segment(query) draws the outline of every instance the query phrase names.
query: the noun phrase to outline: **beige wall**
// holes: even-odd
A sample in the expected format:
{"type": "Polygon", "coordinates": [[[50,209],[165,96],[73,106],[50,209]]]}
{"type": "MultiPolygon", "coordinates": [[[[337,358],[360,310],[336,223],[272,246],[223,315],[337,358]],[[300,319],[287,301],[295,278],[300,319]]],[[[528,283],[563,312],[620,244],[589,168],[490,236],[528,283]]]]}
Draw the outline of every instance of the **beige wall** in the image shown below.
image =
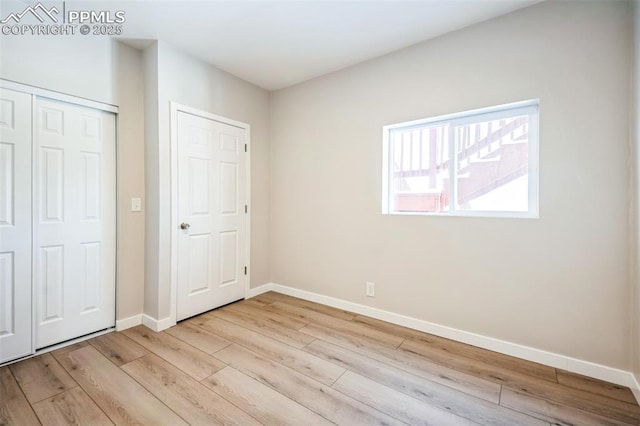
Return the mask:
{"type": "MultiPolygon", "coordinates": [[[[170,101],[250,124],[251,130],[251,285],[256,286],[268,282],[270,276],[268,259],[269,237],[268,229],[269,207],[269,151],[269,96],[268,92],[192,57],[160,41],[148,49],[157,49],[157,105],[158,109],[157,128],[157,147],[152,147],[154,136],[148,136],[147,160],[155,164],[147,170],[147,196],[154,207],[148,211],[147,240],[146,264],[148,273],[145,287],[150,290],[145,297],[145,313],[158,320],[166,319],[171,316],[170,307],[170,162],[169,152],[170,140],[170,101]]],[[[146,124],[154,126],[152,118],[146,124]]],[[[149,52],[151,60],[155,57],[149,52]]]]}
{"type": "Polygon", "coordinates": [[[269,181],[270,171],[269,116],[269,92],[185,54],[165,43],[160,43],[160,114],[167,120],[160,120],[161,132],[167,144],[169,140],[169,101],[173,101],[231,119],[249,124],[251,129],[251,286],[255,287],[269,282],[270,273],[268,260],[269,236],[268,232],[270,203],[269,181]]]}
{"type": "Polygon", "coordinates": [[[154,43],[142,52],[144,91],[144,120],[145,142],[145,190],[146,194],[145,211],[145,258],[144,269],[145,273],[144,290],[144,312],[152,318],[158,318],[158,297],[159,291],[158,286],[159,274],[158,259],[160,247],[159,237],[160,233],[159,218],[159,194],[160,190],[158,177],[159,169],[159,153],[160,149],[158,141],[159,137],[158,113],[159,109],[158,100],[158,44],[154,43]]]}
{"type": "Polygon", "coordinates": [[[117,319],[121,320],[144,313],[155,319],[163,319],[169,315],[169,195],[168,171],[169,163],[169,100],[250,124],[252,156],[251,175],[251,286],[256,286],[269,282],[269,183],[270,159],[269,136],[269,95],[266,91],[180,52],[163,42],[154,43],[142,52],[107,38],[93,37],[68,37],[61,43],[58,39],[47,37],[0,37],[0,78],[119,106],[118,131],[118,188],[117,319]],[[143,199],[143,213],[130,212],[131,199],[135,196],[143,199]]]}
{"type": "Polygon", "coordinates": [[[115,66],[117,71],[115,82],[119,107],[118,123],[117,180],[118,201],[117,224],[117,288],[116,319],[124,319],[141,313],[144,299],[144,284],[145,191],[144,130],[143,79],[141,51],[131,47],[118,43],[115,66]],[[134,197],[142,199],[142,212],[131,212],[131,200],[134,197]]]}
{"type": "MultiPolygon", "coordinates": [[[[270,95],[262,90],[180,52],[161,42],[141,52],[105,38],[75,37],[61,41],[45,37],[0,37],[0,77],[119,106],[118,161],[118,320],[144,312],[160,320],[168,314],[166,245],[168,188],[159,176],[167,164],[169,99],[250,124],[252,132],[252,210],[251,287],[271,281],[594,362],[633,371],[640,376],[640,280],[635,270],[638,263],[637,210],[637,183],[629,201],[628,182],[637,179],[640,94],[630,98],[631,4],[624,2],[546,2],[270,95]],[[381,216],[381,127],[386,124],[535,97],[541,98],[541,177],[540,220],[381,216]],[[637,162],[631,175],[628,164],[632,125],[637,162]],[[130,197],[142,197],[144,213],[129,212],[130,197]],[[376,299],[364,297],[364,281],[377,282],[376,299]],[[627,105],[636,106],[635,120],[630,119],[627,105]]],[[[639,79],[640,37],[636,30],[636,83],[639,79]]],[[[640,29],[640,7],[635,7],[635,26],[640,29]]]]}
{"type": "Polygon", "coordinates": [[[272,282],[367,305],[451,327],[627,370],[631,368],[631,318],[629,278],[629,106],[631,29],[629,2],[546,2],[272,94],[272,149],[271,254],[272,282]],[[382,125],[540,97],[540,216],[538,220],[381,215],[381,133],[382,125]],[[376,298],[365,298],[365,281],[376,282],[376,298]]]}
{"type": "Polygon", "coordinates": [[[120,43],[114,42],[108,38],[96,37],[66,37],[63,42],[54,37],[40,36],[0,36],[0,75],[6,79],[42,88],[110,104],[117,104],[117,89],[115,85],[115,60],[120,43]]]}
{"type": "Polygon", "coordinates": [[[68,37],[62,42],[54,37],[24,36],[0,36],[0,77],[9,80],[62,93],[119,106],[117,153],[118,168],[117,195],[117,319],[122,319],[142,312],[143,304],[144,260],[144,219],[141,213],[130,213],[130,198],[135,195],[144,199],[144,173],[141,75],[140,68],[140,55],[138,51],[107,38],[97,37],[68,37]]]}
{"type": "Polygon", "coordinates": [[[630,109],[631,125],[632,168],[632,185],[631,198],[632,202],[631,217],[631,223],[635,239],[631,245],[631,252],[632,272],[631,276],[632,290],[632,308],[633,316],[632,320],[633,364],[632,371],[640,384],[640,225],[639,221],[640,207],[640,2],[635,0],[633,9],[634,29],[634,40],[632,56],[634,58],[633,65],[633,97],[630,109]]]}

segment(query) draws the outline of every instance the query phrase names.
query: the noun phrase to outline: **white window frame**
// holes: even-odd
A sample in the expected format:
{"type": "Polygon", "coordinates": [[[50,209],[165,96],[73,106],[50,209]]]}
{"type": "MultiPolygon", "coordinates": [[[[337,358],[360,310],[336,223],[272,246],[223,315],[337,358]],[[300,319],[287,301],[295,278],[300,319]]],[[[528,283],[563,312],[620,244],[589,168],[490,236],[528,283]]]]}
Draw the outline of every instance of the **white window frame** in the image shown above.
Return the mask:
{"type": "Polygon", "coordinates": [[[539,98],[524,101],[444,115],[389,125],[383,127],[382,214],[403,215],[488,217],[509,218],[539,218],[539,98]],[[529,115],[528,166],[528,211],[494,211],[462,210],[457,208],[457,181],[456,177],[457,161],[454,132],[455,126],[481,121],[486,121],[509,117],[516,115],[529,115]],[[450,160],[449,169],[450,195],[449,210],[440,212],[412,212],[392,210],[392,199],[393,167],[391,163],[392,156],[390,152],[392,131],[396,129],[405,130],[418,127],[432,126],[438,124],[448,124],[450,131],[448,140],[449,156],[450,160]]]}

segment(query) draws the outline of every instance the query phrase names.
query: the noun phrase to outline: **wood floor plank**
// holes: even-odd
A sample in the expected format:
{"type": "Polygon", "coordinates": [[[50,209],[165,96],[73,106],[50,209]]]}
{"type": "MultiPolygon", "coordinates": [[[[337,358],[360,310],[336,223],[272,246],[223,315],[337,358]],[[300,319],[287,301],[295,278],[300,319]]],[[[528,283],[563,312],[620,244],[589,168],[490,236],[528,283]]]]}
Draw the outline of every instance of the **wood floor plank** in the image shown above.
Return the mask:
{"type": "Polygon", "coordinates": [[[340,375],[344,373],[344,369],[301,350],[295,348],[248,329],[216,317],[208,316],[203,322],[199,322],[198,325],[221,336],[226,339],[247,348],[256,353],[274,361],[284,364],[293,369],[325,384],[331,385],[340,375]]]}
{"type": "Polygon", "coordinates": [[[320,313],[345,320],[351,320],[357,316],[355,313],[324,305],[276,292],[270,291],[261,295],[264,299],[271,300],[275,302],[280,302],[309,309],[320,313]]]}
{"type": "Polygon", "coordinates": [[[633,424],[619,421],[583,411],[573,407],[560,404],[531,396],[503,386],[501,397],[501,405],[530,415],[555,425],[604,426],[623,426],[633,424]]]}
{"type": "Polygon", "coordinates": [[[62,367],[51,354],[46,353],[9,366],[11,370],[27,399],[31,404],[56,395],[74,387],[78,385],[62,367]]]}
{"type": "Polygon", "coordinates": [[[408,339],[400,346],[399,350],[422,356],[440,364],[449,366],[463,372],[491,380],[532,395],[574,407],[600,415],[613,418],[622,421],[640,422],[640,407],[636,404],[631,404],[610,398],[540,379],[535,379],[529,376],[503,368],[499,365],[491,365],[473,360],[469,358],[459,357],[434,351],[414,341],[408,339]]]}
{"type": "Polygon", "coordinates": [[[439,369],[430,374],[416,375],[365,355],[321,340],[316,340],[305,348],[305,350],[319,357],[332,362],[349,371],[356,372],[391,388],[415,397],[436,392],[443,385],[448,388],[456,390],[468,395],[472,395],[496,404],[499,402],[500,386],[488,381],[471,377],[464,377],[458,376],[450,377],[448,371],[439,369]]]}
{"type": "Polygon", "coordinates": [[[616,399],[632,404],[636,404],[637,402],[632,392],[629,388],[606,382],[567,371],[563,370],[557,370],[557,378],[559,383],[575,388],[616,399]]]}
{"type": "Polygon", "coordinates": [[[525,375],[550,381],[556,382],[556,373],[555,368],[503,354],[479,348],[436,336],[425,334],[424,335],[411,337],[409,340],[430,350],[460,357],[468,358],[491,365],[498,365],[502,368],[525,375]]]}
{"type": "Polygon", "coordinates": [[[357,335],[330,327],[320,325],[313,323],[311,323],[299,330],[306,334],[308,334],[318,339],[322,339],[332,343],[341,342],[337,344],[345,345],[346,347],[367,348],[374,350],[378,350],[381,348],[386,348],[393,352],[397,352],[396,349],[381,345],[377,342],[365,336],[357,335]]]}
{"type": "Polygon", "coordinates": [[[143,326],[139,326],[123,331],[127,336],[149,350],[177,367],[199,381],[225,367],[225,365],[212,357],[208,354],[170,335],[163,332],[157,333],[143,326]]]}
{"type": "Polygon", "coordinates": [[[368,317],[359,315],[353,321],[388,333],[396,335],[419,342],[434,346],[441,350],[458,355],[488,362],[494,364],[499,364],[519,372],[552,381],[556,381],[555,369],[551,367],[525,360],[498,353],[470,345],[404,327],[368,317]]]}
{"type": "Polygon", "coordinates": [[[402,326],[377,319],[363,315],[357,315],[352,321],[360,324],[372,327],[379,330],[384,331],[390,334],[401,336],[405,338],[410,338],[414,336],[419,336],[423,334],[422,332],[402,326]]]}
{"type": "Polygon", "coordinates": [[[569,406],[607,418],[636,425],[640,424],[640,407],[636,404],[632,404],[573,388],[560,384],[554,384],[544,381],[540,381],[513,388],[521,393],[560,404],[569,406]]]}
{"type": "Polygon", "coordinates": [[[256,380],[230,367],[226,367],[203,381],[202,383],[255,418],[263,424],[268,425],[294,425],[323,426],[334,425],[331,422],[256,380]]]}
{"type": "Polygon", "coordinates": [[[389,388],[421,401],[433,407],[482,424],[503,425],[513,425],[540,424],[540,422],[528,416],[497,406],[500,386],[490,382],[481,383],[491,388],[486,390],[485,399],[477,398],[444,385],[425,379],[351,351],[323,341],[317,340],[305,348],[320,356],[330,358],[349,371],[365,376],[374,381],[389,388]]]}
{"type": "Polygon", "coordinates": [[[253,305],[257,307],[263,307],[267,306],[272,302],[268,300],[261,300],[256,297],[252,297],[254,298],[246,299],[240,302],[235,302],[238,303],[244,303],[253,305]]]}
{"type": "Polygon", "coordinates": [[[507,425],[640,426],[640,407],[629,389],[392,324],[285,295],[269,293],[200,315],[158,334],[142,326],[120,333],[111,333],[62,348],[34,360],[30,359],[0,369],[0,425],[75,424],[183,424],[187,422],[194,424],[335,424],[348,426],[370,424],[457,424],[507,425]],[[25,392],[37,401],[30,404],[25,392]],[[20,377],[26,391],[21,388],[16,376],[20,377]]]}
{"type": "Polygon", "coordinates": [[[358,400],[410,425],[457,426],[470,426],[479,424],[425,403],[404,394],[396,391],[357,374],[347,371],[332,387],[351,397],[358,400]]]}
{"type": "Polygon", "coordinates": [[[122,369],[135,379],[165,404],[190,424],[249,425],[259,425],[259,422],[235,406],[188,375],[154,354],[150,354],[122,366],[122,369]]]}
{"type": "Polygon", "coordinates": [[[187,343],[206,353],[211,354],[216,352],[231,344],[231,342],[188,321],[184,321],[177,325],[166,330],[165,331],[166,333],[187,343]]]}
{"type": "Polygon", "coordinates": [[[22,426],[41,425],[26,398],[8,367],[0,367],[0,425],[18,425],[22,426]]]}
{"type": "Polygon", "coordinates": [[[376,344],[386,346],[395,349],[404,341],[404,337],[389,334],[351,321],[346,321],[321,313],[309,310],[310,309],[290,305],[279,302],[274,302],[271,306],[286,313],[294,315],[307,320],[312,323],[330,328],[334,330],[373,342],[376,344]]]}
{"type": "MultiPolygon", "coordinates": [[[[330,352],[336,349],[322,349],[328,341],[339,347],[341,347],[414,375],[488,401],[498,403],[499,385],[490,381],[451,369],[434,363],[421,357],[380,346],[375,347],[361,344],[354,338],[321,326],[311,325],[303,329],[319,339],[308,346],[305,350],[314,350],[317,356],[332,356],[330,352]]],[[[337,359],[344,361],[346,355],[341,353],[342,358],[337,359]]],[[[360,361],[355,361],[356,366],[360,361]]]]}
{"type": "Polygon", "coordinates": [[[81,425],[90,425],[95,426],[114,425],[105,414],[80,387],[76,387],[50,398],[40,401],[32,406],[44,426],[81,425]]]}
{"type": "Polygon", "coordinates": [[[270,297],[270,294],[275,293],[274,291],[268,291],[256,295],[246,300],[257,301],[255,300],[262,301],[266,301],[270,302],[274,300],[270,297]]]}
{"type": "Polygon", "coordinates": [[[86,347],[70,352],[60,357],[60,362],[83,389],[109,417],[115,424],[160,424],[187,425],[184,421],[137,382],[105,357],[92,346],[86,347]]]}
{"type": "Polygon", "coordinates": [[[527,374],[515,371],[498,363],[489,363],[474,359],[460,356],[436,349],[428,345],[411,339],[406,339],[398,349],[399,351],[414,354],[441,365],[445,365],[460,371],[498,383],[511,386],[520,386],[541,380],[527,374]]]}
{"type": "Polygon", "coordinates": [[[54,358],[58,358],[58,357],[70,352],[81,348],[89,345],[89,342],[86,340],[67,346],[61,348],[50,352],[54,357],[54,358]]]}
{"type": "Polygon", "coordinates": [[[313,337],[292,329],[282,326],[274,321],[254,316],[235,310],[226,308],[222,308],[211,312],[211,315],[219,318],[253,330],[273,339],[277,340],[294,347],[301,349],[315,339],[313,337]]]}
{"type": "Polygon", "coordinates": [[[106,357],[112,361],[115,365],[120,366],[143,356],[149,353],[146,349],[135,342],[122,333],[118,332],[112,332],[90,340],[89,343],[93,346],[106,357]]]}
{"type": "Polygon", "coordinates": [[[283,327],[294,330],[298,330],[307,325],[309,321],[286,314],[268,305],[258,306],[250,302],[254,299],[250,299],[242,302],[238,302],[227,306],[226,308],[253,316],[271,321],[283,327]]]}
{"type": "Polygon", "coordinates": [[[354,425],[358,424],[377,425],[387,425],[400,424],[402,423],[364,404],[306,376],[247,350],[238,345],[234,344],[218,352],[214,356],[241,372],[257,380],[267,386],[306,407],[325,418],[339,425],[354,425]]]}

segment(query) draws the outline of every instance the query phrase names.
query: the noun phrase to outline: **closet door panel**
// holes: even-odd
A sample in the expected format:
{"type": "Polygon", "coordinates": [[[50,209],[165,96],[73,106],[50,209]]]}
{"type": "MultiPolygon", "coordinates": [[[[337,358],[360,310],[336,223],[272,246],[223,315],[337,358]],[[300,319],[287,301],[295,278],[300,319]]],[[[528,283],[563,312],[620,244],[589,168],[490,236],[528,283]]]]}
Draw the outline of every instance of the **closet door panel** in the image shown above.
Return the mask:
{"type": "Polygon", "coordinates": [[[6,89],[0,89],[0,362],[8,361],[32,353],[32,283],[31,276],[32,266],[31,247],[32,242],[31,223],[31,164],[32,124],[31,95],[6,89]]]}
{"type": "Polygon", "coordinates": [[[38,98],[36,105],[35,139],[37,152],[35,166],[38,183],[34,213],[37,247],[34,254],[37,258],[34,280],[36,290],[37,328],[36,347],[40,348],[113,326],[115,320],[115,114],[55,101],[38,98]]]}

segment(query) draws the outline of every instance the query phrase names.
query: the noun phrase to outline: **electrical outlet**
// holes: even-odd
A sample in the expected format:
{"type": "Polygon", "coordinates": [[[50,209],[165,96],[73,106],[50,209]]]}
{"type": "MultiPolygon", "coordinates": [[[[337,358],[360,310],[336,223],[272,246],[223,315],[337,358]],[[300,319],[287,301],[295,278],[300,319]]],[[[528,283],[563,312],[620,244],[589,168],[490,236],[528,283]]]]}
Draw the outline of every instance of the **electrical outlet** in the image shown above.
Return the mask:
{"type": "Polygon", "coordinates": [[[375,283],[371,282],[367,282],[366,285],[366,296],[371,297],[375,297],[375,283]]]}

